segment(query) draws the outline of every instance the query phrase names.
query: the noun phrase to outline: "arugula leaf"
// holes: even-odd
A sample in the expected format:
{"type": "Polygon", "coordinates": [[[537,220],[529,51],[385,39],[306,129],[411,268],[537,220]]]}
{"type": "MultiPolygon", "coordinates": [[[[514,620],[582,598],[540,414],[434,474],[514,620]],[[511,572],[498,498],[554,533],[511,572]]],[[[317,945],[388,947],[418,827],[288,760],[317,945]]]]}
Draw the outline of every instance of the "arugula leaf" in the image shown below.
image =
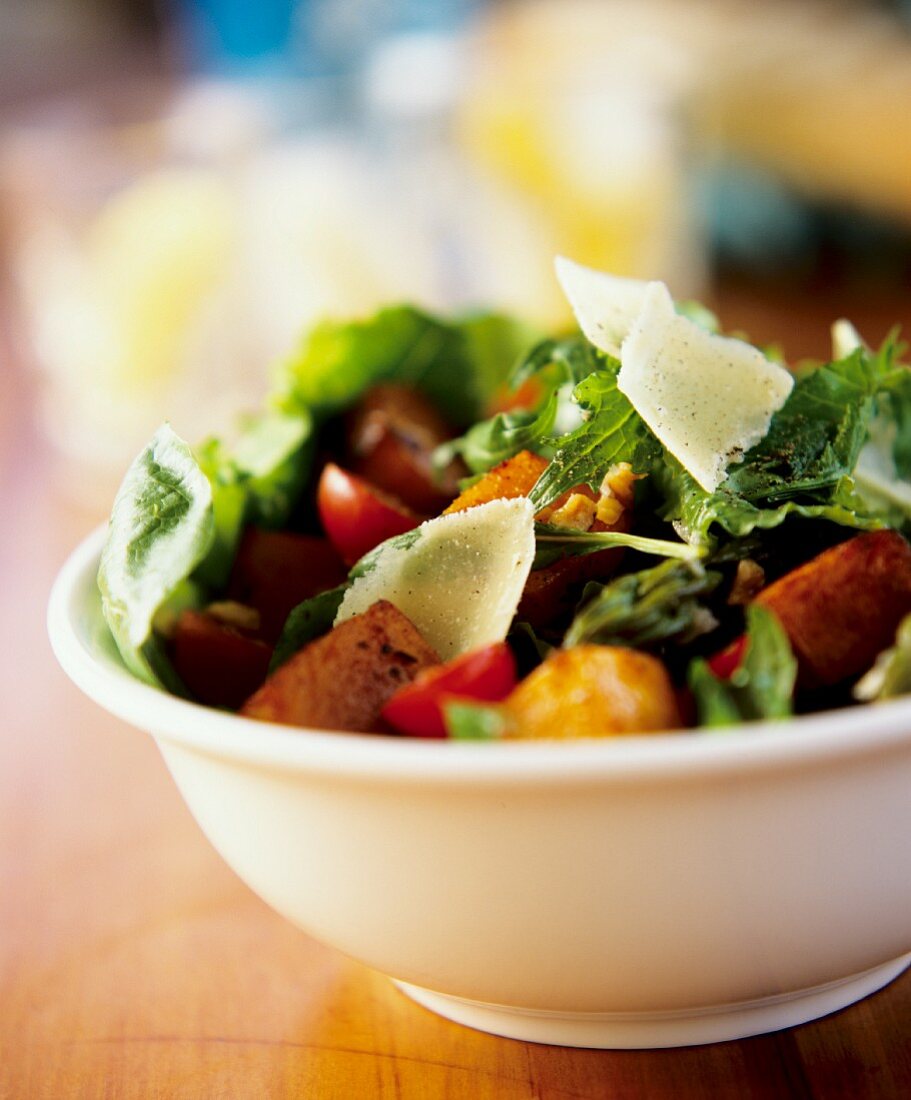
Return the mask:
{"type": "Polygon", "coordinates": [[[774,613],[755,602],[747,607],[747,645],[741,664],[726,681],[715,676],[702,658],[690,662],[688,680],[696,701],[700,724],[709,727],[720,727],[743,721],[784,718],[793,715],[793,697],[797,666],[787,635],[774,613]]]}
{"type": "Polygon", "coordinates": [[[652,481],[661,499],[659,514],[674,525],[685,539],[698,545],[713,545],[711,529],[715,523],[732,537],[742,537],[754,530],[776,527],[790,515],[823,519],[846,526],[869,530],[883,525],[854,490],[852,477],[866,438],[876,396],[890,372],[890,351],[886,348],[876,355],[859,347],[844,358],[800,374],[784,407],[774,416],[767,436],[749,451],[741,464],[732,466],[726,479],[713,494],[705,491],[671,455],[652,467],[652,481]]]}
{"type": "Polygon", "coordinates": [[[626,547],[647,554],[684,560],[695,560],[705,555],[700,547],[683,542],[639,536],[620,531],[583,531],[539,523],[535,525],[536,543],[536,553],[532,569],[541,569],[562,558],[585,555],[611,547],[626,547]]]}
{"type": "Polygon", "coordinates": [[[479,314],[449,323],[407,305],[383,309],[367,320],[348,322],[323,321],[306,334],[299,349],[279,366],[272,404],[281,411],[293,413],[308,412],[320,420],[350,406],[368,386],[389,380],[414,385],[425,393],[456,426],[466,427],[477,419],[499,383],[504,380],[516,357],[524,330],[512,320],[495,314],[479,314]]]}
{"type": "Polygon", "coordinates": [[[553,389],[566,382],[576,385],[606,363],[619,366],[617,362],[598,350],[580,335],[558,339],[547,339],[540,342],[518,363],[509,376],[509,383],[512,388],[517,388],[526,381],[535,378],[547,384],[553,389]]]}
{"type": "Polygon", "coordinates": [[[828,495],[828,500],[817,503],[793,501],[786,501],[774,507],[762,507],[740,497],[726,489],[724,484],[713,493],[707,493],[671,455],[662,463],[652,467],[650,480],[661,502],[657,509],[659,517],[671,523],[684,540],[705,552],[714,551],[718,541],[713,529],[716,525],[733,538],[743,538],[755,531],[778,527],[790,516],[825,520],[844,526],[865,530],[881,528],[883,524],[879,518],[867,514],[861,501],[854,493],[852,479],[846,478],[835,485],[828,495]]]}
{"type": "MultiPolygon", "coordinates": [[[[894,332],[888,336],[878,356],[881,367],[881,380],[875,403],[876,410],[869,426],[867,441],[861,451],[854,474],[857,492],[866,508],[891,526],[901,529],[911,527],[911,486],[907,483],[911,477],[911,368],[896,361],[905,349],[894,332]]],[[[854,333],[855,340],[861,339],[854,333]]]]}
{"type": "Polygon", "coordinates": [[[274,650],[269,667],[270,674],[311,641],[327,632],[332,626],[349,584],[346,582],[341,585],[318,594],[300,603],[290,612],[274,650]]]}
{"type": "Polygon", "coordinates": [[[558,396],[554,390],[537,410],[523,410],[499,413],[492,418],[475,425],[464,435],[437,448],[433,458],[434,466],[443,470],[456,456],[461,455],[470,471],[475,474],[484,472],[525,449],[541,451],[541,444],[551,434],[557,414],[558,396]]]}
{"type": "Polygon", "coordinates": [[[443,468],[457,455],[461,455],[471,471],[476,474],[482,473],[526,448],[540,454],[549,454],[553,435],[567,430],[558,426],[568,420],[575,426],[579,410],[574,406],[567,419],[567,408],[574,386],[602,365],[608,359],[579,336],[561,339],[547,339],[536,344],[510,373],[507,384],[513,391],[532,378],[541,385],[542,399],[535,409],[522,409],[499,413],[487,420],[473,425],[463,436],[439,447],[434,456],[434,467],[443,468]]]}
{"type": "Polygon", "coordinates": [[[782,409],[775,415],[765,438],[752,448],[742,463],[731,467],[723,486],[748,501],[776,502],[831,487],[852,473],[865,438],[880,377],[877,360],[863,349],[858,349],[844,359],[823,365],[797,381],[782,409]]]}
{"type": "Polygon", "coordinates": [[[530,497],[536,512],[552,503],[568,490],[584,483],[595,489],[599,487],[606,471],[612,464],[627,461],[637,473],[649,469],[663,453],[663,449],[627,398],[617,387],[617,365],[604,357],[603,367],[588,375],[574,389],[574,399],[582,409],[585,419],[577,428],[555,441],[556,450],[550,463],[532,490],[530,497]]]}
{"type": "Polygon", "coordinates": [[[705,570],[696,562],[668,561],[650,569],[623,576],[604,585],[592,583],[585,590],[587,598],[570,625],[563,643],[564,648],[589,643],[645,647],[698,630],[706,612],[699,600],[714,591],[721,579],[720,573],[705,570]]]}
{"type": "Polygon", "coordinates": [[[153,621],[208,553],[213,543],[215,526],[212,488],[186,443],[165,423],[131,465],[116,496],[98,574],[103,613],[126,666],[143,681],[182,694],[186,693],[164,654],[163,646],[153,633],[153,621]]]}

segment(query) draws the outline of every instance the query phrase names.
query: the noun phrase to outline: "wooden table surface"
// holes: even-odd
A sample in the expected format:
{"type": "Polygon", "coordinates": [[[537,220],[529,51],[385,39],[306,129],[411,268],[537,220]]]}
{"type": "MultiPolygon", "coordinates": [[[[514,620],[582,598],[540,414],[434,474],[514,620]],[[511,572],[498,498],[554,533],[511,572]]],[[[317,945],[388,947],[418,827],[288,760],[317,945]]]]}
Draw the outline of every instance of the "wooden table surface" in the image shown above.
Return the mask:
{"type": "MultiPolygon", "coordinates": [[[[385,979],[302,934],[266,908],[217,857],[194,824],[150,739],[101,712],[71,685],[53,662],[43,622],[51,578],[74,543],[99,518],[57,490],[52,452],[32,427],[30,386],[8,343],[0,351],[0,618],[6,638],[0,669],[0,690],[5,718],[0,736],[0,1099],[28,1098],[439,1097],[507,1100],[660,1097],[911,1097],[911,972],[876,995],[827,1019],[778,1034],[706,1047],[652,1052],[574,1050],[520,1043],[462,1029],[411,1003],[385,979]]],[[[724,318],[766,339],[783,333],[796,351],[825,350],[822,313],[785,324],[779,309],[731,296],[724,318]]],[[[870,310],[871,337],[882,334],[891,315],[870,310]]]]}

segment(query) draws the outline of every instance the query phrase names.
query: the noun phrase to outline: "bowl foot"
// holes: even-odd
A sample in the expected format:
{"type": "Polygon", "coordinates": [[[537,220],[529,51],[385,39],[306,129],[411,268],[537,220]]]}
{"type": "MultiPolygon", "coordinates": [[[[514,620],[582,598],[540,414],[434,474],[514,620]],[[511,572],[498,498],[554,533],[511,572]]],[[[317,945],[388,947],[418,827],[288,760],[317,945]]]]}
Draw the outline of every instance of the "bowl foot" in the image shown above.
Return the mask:
{"type": "Polygon", "coordinates": [[[697,1045],[737,1039],[797,1025],[842,1009],[888,984],[911,963],[911,953],[856,975],[807,989],[734,1004],[665,1012],[605,1013],[571,1013],[523,1009],[473,1001],[443,994],[403,982],[395,982],[413,1000],[452,1021],[504,1037],[547,1044],[606,1049],[640,1049],[697,1045]]]}

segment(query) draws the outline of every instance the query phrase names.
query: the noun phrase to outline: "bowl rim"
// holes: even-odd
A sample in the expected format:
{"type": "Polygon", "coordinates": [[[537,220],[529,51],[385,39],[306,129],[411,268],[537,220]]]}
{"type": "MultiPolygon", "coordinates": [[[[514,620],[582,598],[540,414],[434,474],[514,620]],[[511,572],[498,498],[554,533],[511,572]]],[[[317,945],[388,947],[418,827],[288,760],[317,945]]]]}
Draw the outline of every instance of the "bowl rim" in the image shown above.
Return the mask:
{"type": "Polygon", "coordinates": [[[629,782],[673,778],[699,780],[711,775],[812,767],[826,762],[911,749],[911,697],[840,711],[830,711],[783,721],[746,723],[714,733],[676,732],[574,741],[471,742],[389,737],[275,725],[207,707],[169,694],[135,678],[129,671],[97,656],[80,626],[93,599],[101,599],[94,581],[107,528],[106,523],[92,532],[70,553],[54,581],[48,604],[47,624],[52,650],[66,674],[86,695],[110,713],[164,741],[226,760],[286,771],[412,782],[527,784],[629,782]]]}

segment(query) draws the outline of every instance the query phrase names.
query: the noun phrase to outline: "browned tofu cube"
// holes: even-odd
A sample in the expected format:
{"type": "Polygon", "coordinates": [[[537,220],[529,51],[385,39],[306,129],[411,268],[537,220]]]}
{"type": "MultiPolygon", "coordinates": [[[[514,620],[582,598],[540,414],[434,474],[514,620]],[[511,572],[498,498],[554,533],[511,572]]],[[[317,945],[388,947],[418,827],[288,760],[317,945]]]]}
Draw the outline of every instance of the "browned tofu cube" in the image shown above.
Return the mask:
{"type": "Polygon", "coordinates": [[[388,601],[378,601],[365,612],[340,624],[289,659],[242,706],[240,713],[248,717],[290,725],[336,730],[369,732],[378,729],[380,709],[401,686],[412,681],[419,671],[438,663],[440,658],[409,619],[388,601]]]}
{"type": "Polygon", "coordinates": [[[662,662],[653,656],[627,648],[592,645],[583,645],[553,653],[515,688],[504,704],[508,720],[508,736],[524,739],[551,738],[561,739],[600,738],[628,734],[645,734],[679,728],[682,723],[673,685],[662,662]]]}
{"type": "Polygon", "coordinates": [[[760,593],[755,601],[771,609],[777,615],[789,637],[799,664],[799,683],[807,688],[831,685],[868,670],[879,653],[892,644],[898,624],[911,609],[911,547],[897,532],[884,530],[862,534],[828,550],[774,582],[760,593]]]}

